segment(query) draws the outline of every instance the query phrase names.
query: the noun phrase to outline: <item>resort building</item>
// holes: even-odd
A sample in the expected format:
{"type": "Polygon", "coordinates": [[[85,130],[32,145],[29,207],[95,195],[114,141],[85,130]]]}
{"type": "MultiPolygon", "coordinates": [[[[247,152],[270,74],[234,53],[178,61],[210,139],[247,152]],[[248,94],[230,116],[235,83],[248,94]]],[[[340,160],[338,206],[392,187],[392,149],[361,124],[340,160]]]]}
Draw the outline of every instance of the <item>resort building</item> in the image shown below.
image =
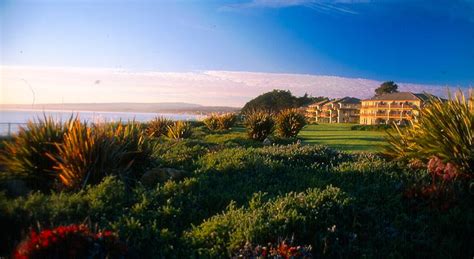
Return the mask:
{"type": "Polygon", "coordinates": [[[429,99],[429,95],[425,94],[417,94],[409,92],[397,92],[399,93],[382,94],[366,100],[362,100],[362,103],[360,113],[360,124],[370,125],[375,124],[389,124],[394,122],[402,126],[412,120],[416,120],[419,115],[419,111],[423,106],[425,102],[429,99]]]}
{"type": "Polygon", "coordinates": [[[361,104],[360,99],[349,97],[346,97],[338,99],[332,100],[326,99],[322,101],[309,105],[306,110],[306,117],[310,123],[355,123],[359,122],[359,112],[361,104]]]}

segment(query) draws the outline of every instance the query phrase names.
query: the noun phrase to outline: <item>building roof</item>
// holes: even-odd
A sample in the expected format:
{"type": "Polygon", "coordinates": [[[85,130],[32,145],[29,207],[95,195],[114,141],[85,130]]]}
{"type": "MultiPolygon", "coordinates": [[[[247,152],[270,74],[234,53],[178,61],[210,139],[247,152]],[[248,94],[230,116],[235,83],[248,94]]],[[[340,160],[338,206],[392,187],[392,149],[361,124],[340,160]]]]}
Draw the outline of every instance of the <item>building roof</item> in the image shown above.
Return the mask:
{"type": "Polygon", "coordinates": [[[314,107],[315,106],[323,105],[327,105],[339,103],[348,104],[358,104],[362,101],[360,99],[351,97],[345,97],[343,98],[342,98],[331,100],[327,98],[319,102],[311,104],[310,106],[314,107]]]}
{"type": "Polygon", "coordinates": [[[358,104],[362,101],[360,99],[351,97],[346,97],[338,99],[334,101],[332,102],[334,103],[351,104],[358,104]]]}
{"type": "Polygon", "coordinates": [[[322,105],[331,101],[327,98],[323,100],[312,104],[308,106],[313,106],[322,105]]]}
{"type": "Polygon", "coordinates": [[[425,101],[429,99],[431,95],[422,93],[401,92],[395,92],[397,93],[391,93],[383,94],[376,96],[373,97],[369,99],[364,100],[364,101],[373,100],[418,100],[425,101]]]}

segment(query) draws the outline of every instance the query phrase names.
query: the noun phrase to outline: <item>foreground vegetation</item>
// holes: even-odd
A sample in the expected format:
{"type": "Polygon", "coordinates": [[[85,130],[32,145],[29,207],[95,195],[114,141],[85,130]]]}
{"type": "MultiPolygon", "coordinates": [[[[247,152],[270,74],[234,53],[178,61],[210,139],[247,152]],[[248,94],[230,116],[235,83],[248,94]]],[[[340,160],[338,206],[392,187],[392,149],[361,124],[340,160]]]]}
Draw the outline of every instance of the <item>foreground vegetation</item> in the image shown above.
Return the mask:
{"type": "MultiPolygon", "coordinates": [[[[173,123],[161,120],[145,125],[132,122],[109,125],[86,125],[72,119],[67,124],[58,124],[51,121],[37,127],[33,125],[3,146],[0,166],[3,191],[0,195],[0,256],[42,254],[49,250],[60,256],[71,243],[55,241],[66,236],[74,240],[75,254],[83,254],[78,248],[97,247],[86,254],[98,258],[127,256],[132,258],[153,257],[203,257],[207,258],[270,254],[322,257],[367,257],[371,258],[402,257],[471,258],[474,254],[474,198],[472,170],[462,156],[449,157],[442,154],[443,150],[406,156],[401,151],[395,159],[373,153],[351,153],[319,145],[305,145],[312,134],[319,137],[349,130],[352,136],[360,134],[373,134],[374,139],[382,136],[380,131],[350,131],[351,126],[311,125],[301,132],[302,144],[295,137],[268,136],[273,144],[265,143],[243,129],[229,126],[213,128],[214,123],[173,123]],[[79,229],[71,235],[60,234],[69,229],[79,229]]],[[[260,114],[247,130],[257,132],[261,121],[266,122],[267,116],[260,114]]],[[[294,121],[300,123],[298,119],[281,119],[277,124],[294,121]]],[[[293,113],[281,113],[287,118],[296,118],[293,113]]],[[[472,145],[453,139],[453,144],[472,145]]],[[[408,134],[400,129],[400,138],[408,134]]],[[[435,107],[444,111],[450,107],[435,107]]],[[[392,134],[393,142],[400,139],[392,134]]],[[[450,117],[438,114],[435,118],[450,117]]]]}

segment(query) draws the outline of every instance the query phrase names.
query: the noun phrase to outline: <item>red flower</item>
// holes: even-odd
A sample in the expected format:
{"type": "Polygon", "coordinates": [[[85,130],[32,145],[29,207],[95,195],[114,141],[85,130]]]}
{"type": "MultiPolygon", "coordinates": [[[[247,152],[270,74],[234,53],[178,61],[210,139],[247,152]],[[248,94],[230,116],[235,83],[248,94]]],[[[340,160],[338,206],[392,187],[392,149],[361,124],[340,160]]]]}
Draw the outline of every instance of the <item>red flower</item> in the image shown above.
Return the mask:
{"type": "Polygon", "coordinates": [[[91,247],[98,245],[103,246],[106,251],[117,253],[117,251],[120,253],[127,250],[120,244],[116,235],[111,231],[105,231],[97,234],[91,233],[87,226],[83,225],[70,225],[68,226],[61,226],[52,230],[46,229],[38,233],[34,231],[30,232],[29,238],[22,242],[12,254],[12,258],[29,258],[34,257],[47,258],[53,255],[61,257],[87,257],[91,247]],[[102,236],[107,239],[106,244],[98,241],[98,239],[102,236]]]}

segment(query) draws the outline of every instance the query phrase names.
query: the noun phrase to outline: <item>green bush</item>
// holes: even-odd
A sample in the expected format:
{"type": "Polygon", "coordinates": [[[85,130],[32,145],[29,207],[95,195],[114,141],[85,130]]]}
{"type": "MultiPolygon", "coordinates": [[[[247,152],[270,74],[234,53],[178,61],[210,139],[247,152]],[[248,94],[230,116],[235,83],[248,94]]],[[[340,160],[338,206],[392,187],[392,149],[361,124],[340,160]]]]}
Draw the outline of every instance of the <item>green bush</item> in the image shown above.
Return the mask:
{"type": "Polygon", "coordinates": [[[168,131],[167,136],[171,139],[179,140],[183,139],[188,138],[191,136],[192,132],[192,128],[190,124],[190,123],[182,121],[177,121],[168,126],[168,131]]]}
{"type": "Polygon", "coordinates": [[[311,167],[315,165],[322,166],[330,168],[338,164],[349,160],[351,155],[326,147],[328,146],[314,145],[304,145],[294,144],[292,145],[275,145],[258,149],[257,153],[262,156],[266,160],[271,160],[285,165],[294,167],[298,166],[305,167],[311,167]]]}
{"type": "Polygon", "coordinates": [[[249,203],[249,207],[237,208],[232,202],[224,213],[212,217],[185,235],[201,256],[220,257],[229,256],[238,248],[243,246],[246,242],[259,243],[275,242],[280,238],[297,238],[296,242],[311,244],[315,249],[316,256],[351,256],[350,246],[351,239],[354,233],[345,233],[345,229],[339,229],[353,219],[350,208],[351,200],[340,189],[329,186],[325,190],[315,189],[310,189],[302,193],[295,193],[291,192],[283,196],[264,202],[264,195],[256,194],[249,203]]]}
{"type": "Polygon", "coordinates": [[[47,154],[57,154],[58,152],[56,144],[63,142],[63,136],[67,131],[70,124],[79,119],[71,117],[65,124],[45,115],[43,118],[40,118],[36,121],[29,121],[25,127],[20,129],[18,133],[14,135],[10,141],[5,141],[4,146],[0,152],[0,166],[5,172],[0,175],[3,180],[14,179],[22,179],[26,181],[31,188],[37,189],[45,191],[51,189],[58,177],[52,171],[55,164],[47,154]]]}
{"type": "Polygon", "coordinates": [[[149,120],[146,130],[148,136],[155,137],[166,136],[168,131],[168,126],[169,126],[173,123],[171,120],[164,117],[157,117],[150,121],[149,120]]]}
{"type": "Polygon", "coordinates": [[[273,132],[274,128],[274,122],[273,115],[269,113],[261,111],[255,111],[245,115],[244,124],[247,130],[247,134],[249,138],[255,140],[262,141],[266,138],[273,132]]]}
{"type": "Polygon", "coordinates": [[[468,101],[462,92],[458,92],[455,97],[447,101],[431,98],[425,108],[421,110],[420,118],[410,126],[404,129],[400,129],[395,125],[396,132],[389,134],[388,140],[389,144],[385,154],[399,158],[416,158],[426,161],[432,156],[436,156],[440,158],[445,162],[454,164],[459,171],[471,174],[474,170],[474,112],[469,106],[468,101]]]}
{"type": "Polygon", "coordinates": [[[306,120],[305,116],[295,109],[288,109],[282,111],[277,114],[276,119],[276,132],[278,136],[285,138],[289,138],[296,137],[300,131],[306,124],[306,120]]]}
{"type": "Polygon", "coordinates": [[[186,139],[182,141],[169,141],[155,145],[153,152],[153,158],[155,159],[155,163],[163,167],[168,167],[180,169],[191,170],[195,169],[195,163],[200,157],[208,152],[212,145],[197,140],[191,139],[186,139]]]}

